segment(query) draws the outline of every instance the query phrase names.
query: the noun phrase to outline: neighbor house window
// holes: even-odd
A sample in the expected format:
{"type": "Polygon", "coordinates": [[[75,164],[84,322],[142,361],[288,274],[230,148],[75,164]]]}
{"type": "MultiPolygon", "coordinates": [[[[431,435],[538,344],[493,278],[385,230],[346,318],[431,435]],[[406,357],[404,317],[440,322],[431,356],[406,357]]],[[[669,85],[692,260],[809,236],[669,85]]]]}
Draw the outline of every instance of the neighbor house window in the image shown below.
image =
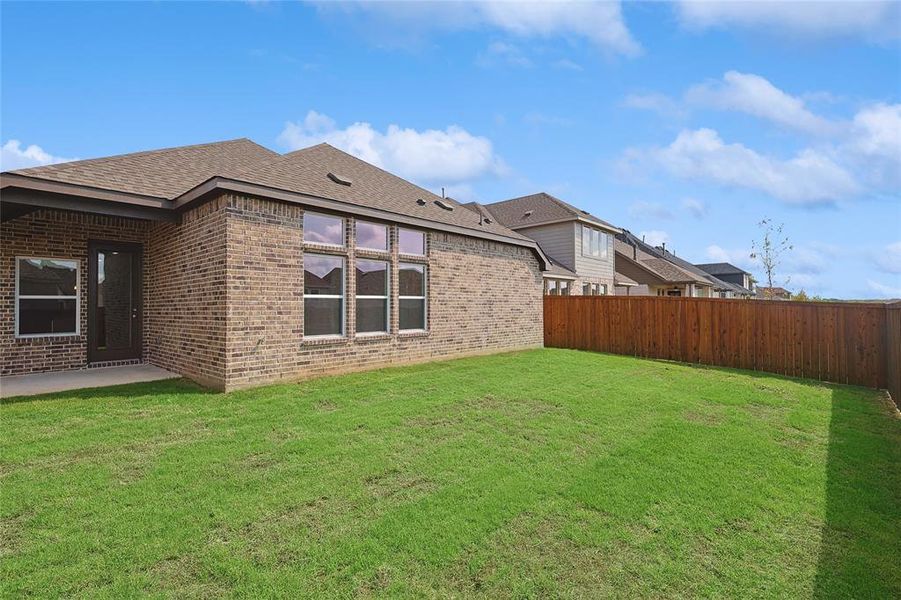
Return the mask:
{"type": "Polygon", "coordinates": [[[608,239],[607,234],[596,229],[582,225],[582,255],[587,256],[601,258],[606,258],[608,254],[608,239]]]}
{"type": "Polygon", "coordinates": [[[570,282],[563,280],[545,280],[545,291],[546,295],[570,295],[570,282]]]}
{"type": "Polygon", "coordinates": [[[79,265],[78,260],[35,258],[17,258],[16,267],[17,272],[16,287],[16,335],[21,337],[74,335],[79,333],[79,299],[78,295],[79,265]]]}
{"type": "Polygon", "coordinates": [[[399,300],[399,330],[426,330],[426,266],[418,264],[399,263],[398,268],[399,300]]]}
{"type": "Polygon", "coordinates": [[[607,295],[607,288],[606,284],[590,283],[583,283],[583,295],[591,295],[595,296],[600,295],[607,295]]]}
{"type": "Polygon", "coordinates": [[[357,221],[356,228],[356,244],[357,248],[369,250],[384,251],[388,251],[388,229],[387,225],[362,221],[357,221]]]}
{"type": "Polygon", "coordinates": [[[357,259],[356,264],[356,332],[361,333],[387,333],[389,318],[389,296],[388,263],[383,261],[357,259]]]}
{"type": "Polygon", "coordinates": [[[399,228],[398,233],[398,249],[401,254],[416,255],[425,255],[425,233],[420,231],[399,228]]]}
{"type": "Polygon", "coordinates": [[[608,293],[608,288],[607,284],[599,284],[599,294],[602,295],[607,295],[608,293]]]}
{"type": "Polygon", "coordinates": [[[344,258],[335,256],[304,254],[304,337],[327,336],[342,336],[344,331],[344,258]]]}
{"type": "Polygon", "coordinates": [[[303,217],[303,229],[304,241],[314,243],[338,246],[344,246],[345,242],[344,235],[344,218],[328,215],[306,212],[303,217]]]}

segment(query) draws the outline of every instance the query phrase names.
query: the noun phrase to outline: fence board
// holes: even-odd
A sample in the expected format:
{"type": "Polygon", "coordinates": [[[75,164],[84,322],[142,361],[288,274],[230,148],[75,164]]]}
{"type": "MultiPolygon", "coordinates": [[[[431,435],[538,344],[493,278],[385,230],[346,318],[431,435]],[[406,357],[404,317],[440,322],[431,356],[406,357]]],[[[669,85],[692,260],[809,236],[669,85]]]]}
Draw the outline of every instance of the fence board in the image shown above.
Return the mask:
{"type": "Polygon", "coordinates": [[[544,305],[545,346],[572,348],[764,371],[793,376],[888,389],[896,403],[901,407],[901,304],[793,302],[730,300],[701,298],[598,296],[582,297],[545,296],[544,305]]]}

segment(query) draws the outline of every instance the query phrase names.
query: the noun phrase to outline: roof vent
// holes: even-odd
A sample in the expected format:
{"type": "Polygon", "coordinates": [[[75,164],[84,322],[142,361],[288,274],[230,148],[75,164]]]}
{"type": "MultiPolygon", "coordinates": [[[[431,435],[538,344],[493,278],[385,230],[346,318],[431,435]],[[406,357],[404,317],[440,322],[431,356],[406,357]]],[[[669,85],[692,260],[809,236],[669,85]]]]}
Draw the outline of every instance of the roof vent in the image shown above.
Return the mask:
{"type": "Polygon", "coordinates": [[[492,219],[488,217],[485,217],[484,220],[485,223],[490,224],[492,223],[492,219]]]}
{"type": "Polygon", "coordinates": [[[454,210],[454,207],[448,203],[443,200],[439,199],[435,200],[435,204],[441,208],[445,210],[451,211],[454,210]]]}
{"type": "Polygon", "coordinates": [[[523,214],[523,218],[529,218],[533,213],[533,211],[532,210],[528,210],[523,214]]]}
{"type": "Polygon", "coordinates": [[[416,204],[417,204],[420,206],[424,206],[426,203],[426,201],[421,198],[419,198],[416,200],[416,204]]]}
{"type": "Polygon", "coordinates": [[[352,179],[332,172],[329,172],[327,175],[332,181],[341,185],[350,186],[352,185],[352,179]]]}

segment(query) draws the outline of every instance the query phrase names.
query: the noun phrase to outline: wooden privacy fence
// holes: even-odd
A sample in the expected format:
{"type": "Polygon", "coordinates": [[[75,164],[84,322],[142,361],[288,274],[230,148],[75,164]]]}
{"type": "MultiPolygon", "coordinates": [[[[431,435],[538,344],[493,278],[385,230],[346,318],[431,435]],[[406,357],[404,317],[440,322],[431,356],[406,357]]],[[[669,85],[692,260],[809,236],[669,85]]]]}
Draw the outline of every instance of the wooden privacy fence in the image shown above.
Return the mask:
{"type": "Polygon", "coordinates": [[[544,338],[546,346],[579,349],[755,370],[832,382],[853,384],[889,390],[895,402],[901,407],[901,304],[760,301],[697,298],[599,296],[546,296],[544,300],[544,338]]]}

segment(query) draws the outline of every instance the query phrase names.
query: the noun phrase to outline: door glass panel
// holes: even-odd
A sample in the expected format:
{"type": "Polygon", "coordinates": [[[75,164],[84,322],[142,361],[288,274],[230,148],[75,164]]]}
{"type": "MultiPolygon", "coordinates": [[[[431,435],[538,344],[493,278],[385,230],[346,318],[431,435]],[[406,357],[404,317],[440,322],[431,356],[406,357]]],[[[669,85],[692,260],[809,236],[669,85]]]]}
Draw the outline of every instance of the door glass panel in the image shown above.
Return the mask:
{"type": "Polygon", "coordinates": [[[132,254],[128,252],[100,250],[97,254],[97,296],[95,317],[97,333],[96,346],[98,350],[104,350],[130,348],[132,344],[132,324],[134,304],[132,296],[133,285],[132,278],[132,254]]]}

